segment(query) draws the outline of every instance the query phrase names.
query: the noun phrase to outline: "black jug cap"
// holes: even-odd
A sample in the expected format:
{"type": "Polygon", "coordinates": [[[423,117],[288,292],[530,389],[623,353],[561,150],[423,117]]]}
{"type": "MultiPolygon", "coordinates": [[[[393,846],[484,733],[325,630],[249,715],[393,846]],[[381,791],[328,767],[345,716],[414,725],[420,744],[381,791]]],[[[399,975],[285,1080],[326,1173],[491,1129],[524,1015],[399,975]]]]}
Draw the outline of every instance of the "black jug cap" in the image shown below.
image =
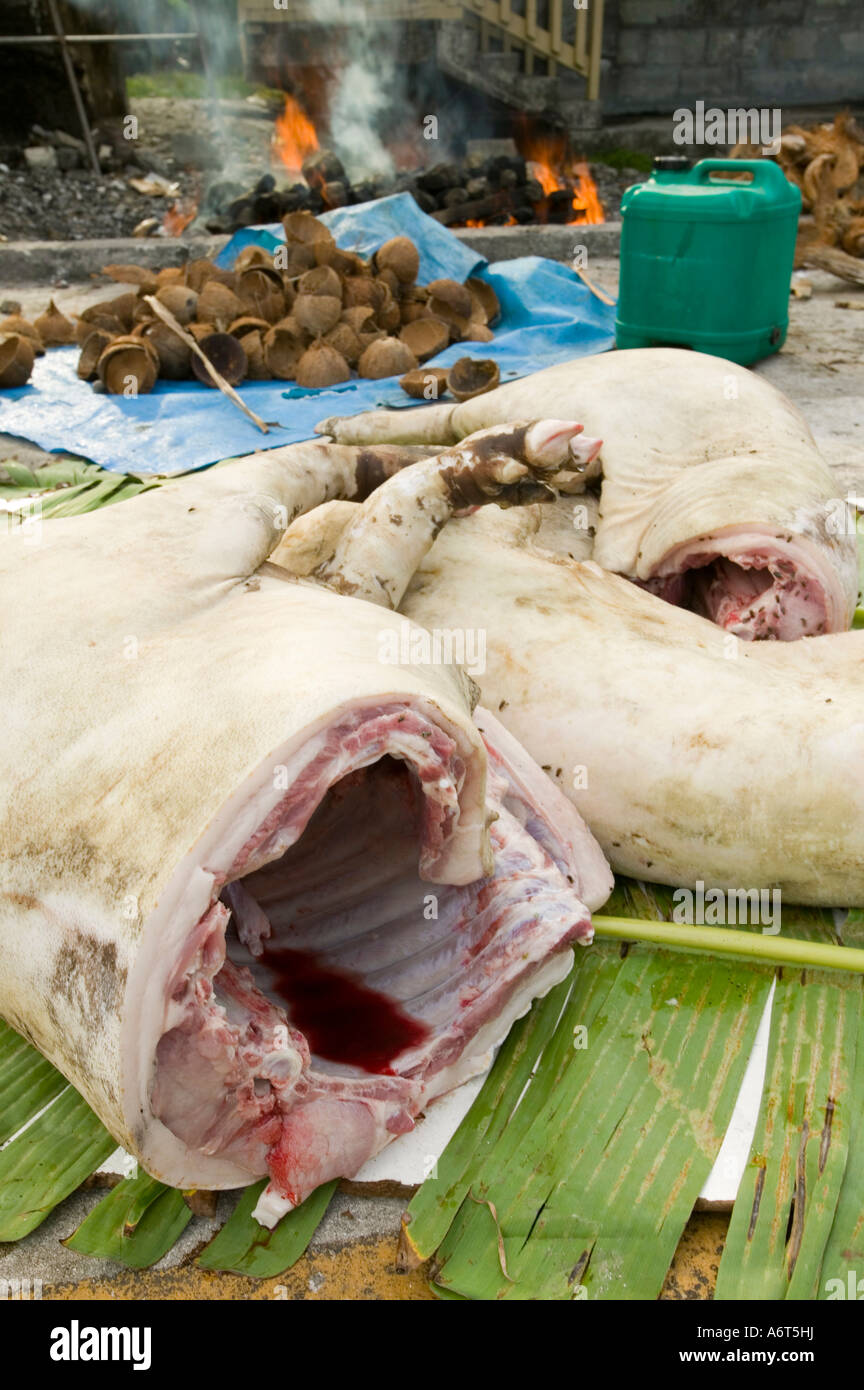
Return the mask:
{"type": "Polygon", "coordinates": [[[660,172],[684,172],[692,167],[692,162],[690,158],[684,155],[655,155],[653,159],[653,170],[660,172]]]}

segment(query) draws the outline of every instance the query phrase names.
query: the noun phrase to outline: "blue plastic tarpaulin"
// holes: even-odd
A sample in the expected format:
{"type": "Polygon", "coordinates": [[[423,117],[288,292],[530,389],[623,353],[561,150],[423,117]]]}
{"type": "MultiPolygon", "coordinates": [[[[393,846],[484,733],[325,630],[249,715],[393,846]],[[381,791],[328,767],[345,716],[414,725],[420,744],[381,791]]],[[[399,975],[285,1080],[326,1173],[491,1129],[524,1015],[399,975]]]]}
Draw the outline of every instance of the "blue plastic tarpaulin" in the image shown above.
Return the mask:
{"type": "MultiPolygon", "coordinates": [[[[79,348],[58,348],[37,359],[30,385],[0,393],[0,431],[29,440],[45,449],[80,455],[114,472],[177,474],[227,458],[311,438],[316,424],[326,416],[354,414],[381,406],[402,407],[416,405],[399,387],[397,377],[372,381],[356,378],[341,386],[311,392],[282,381],[251,382],[238,388],[243,401],[267,422],[278,422],[266,436],[220,392],[194,382],[158,382],[152,393],[133,398],[100,394],[75,375],[79,348]]],[[[430,361],[445,366],[466,355],[498,362],[502,383],[564,360],[609,350],[614,344],[614,310],[593,296],[569,267],[534,256],[489,265],[463,245],[453,233],[422,212],[409,194],[333,211],[320,219],[328,223],[339,245],[367,255],[394,235],[408,235],[420,250],[419,284],[445,276],[461,281],[474,273],[489,281],[501,301],[502,313],[492,342],[455,344],[430,361]]],[[[219,255],[219,264],[229,266],[244,245],[261,244],[273,250],[285,237],[280,225],[247,229],[236,234],[219,255]]]]}

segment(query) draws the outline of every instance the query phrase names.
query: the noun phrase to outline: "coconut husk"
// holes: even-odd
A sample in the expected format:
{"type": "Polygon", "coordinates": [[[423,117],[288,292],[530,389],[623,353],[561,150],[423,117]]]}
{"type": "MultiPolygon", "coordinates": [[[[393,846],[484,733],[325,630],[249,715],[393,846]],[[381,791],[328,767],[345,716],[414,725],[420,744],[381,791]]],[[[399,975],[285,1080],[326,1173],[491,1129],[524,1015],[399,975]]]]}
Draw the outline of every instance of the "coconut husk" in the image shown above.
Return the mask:
{"type": "Polygon", "coordinates": [[[388,335],[382,330],[376,329],[371,331],[362,333],[358,335],[362,354],[370,344],[384,340],[388,335]]]}
{"type": "Polygon", "coordinates": [[[283,323],[269,329],[263,339],[263,351],[269,375],[276,378],[289,380],[295,377],[297,366],[306,348],[306,339],[301,333],[283,323]]]}
{"type": "MultiPolygon", "coordinates": [[[[89,318],[79,317],[75,329],[75,337],[78,344],[83,346],[92,330],[97,327],[107,333],[111,338],[123,336],[127,331],[126,325],[113,315],[106,313],[98,313],[89,318]]],[[[4,325],[0,325],[1,333],[4,325]]]]}
{"type": "Polygon", "coordinates": [[[149,393],[155,384],[158,373],[159,358],[155,347],[144,339],[130,336],[122,336],[115,339],[103,350],[98,363],[98,374],[107,391],[113,394],[132,396],[149,393]]]}
{"type": "Polygon", "coordinates": [[[12,389],[24,386],[30,378],[36,355],[34,340],[28,336],[12,333],[0,339],[0,389],[12,389]]]}
{"type": "Polygon", "coordinates": [[[386,285],[394,298],[398,296],[400,292],[400,282],[395,272],[389,269],[378,270],[376,278],[382,283],[386,285]]]}
{"type": "Polygon", "coordinates": [[[158,276],[152,271],[146,268],[134,265],[114,264],[103,266],[101,273],[118,283],[133,284],[142,288],[145,293],[155,293],[159,287],[158,276]]]}
{"type": "Polygon", "coordinates": [[[374,331],[374,316],[371,307],[367,305],[359,305],[345,308],[341,315],[341,321],[349,324],[358,335],[365,332],[374,331]]]}
{"type": "MultiPolygon", "coordinates": [[[[170,284],[186,284],[186,267],[165,267],[156,274],[157,290],[162,288],[170,284]]],[[[145,293],[150,292],[145,289],[145,293]]]]}
{"type": "Polygon", "coordinates": [[[412,323],[403,326],[399,335],[401,341],[406,344],[417,359],[421,363],[448,347],[450,335],[448,326],[440,320],[430,317],[417,319],[412,323]]]}
{"type": "Polygon", "coordinates": [[[227,331],[240,340],[245,336],[253,332],[259,332],[263,337],[269,330],[271,326],[266,320],[251,315],[242,315],[229,324],[227,331]]]}
{"type": "Polygon", "coordinates": [[[234,274],[241,274],[244,270],[263,266],[273,270],[273,255],[260,246],[248,246],[242,249],[235,259],[233,266],[234,274]]]}
{"type": "Polygon", "coordinates": [[[187,326],[187,330],[199,345],[208,337],[213,336],[217,331],[215,324],[206,323],[192,323],[187,326]]]}
{"type": "Polygon", "coordinates": [[[350,380],[351,374],[347,361],[334,347],[320,341],[311,345],[304,353],[297,366],[296,377],[298,385],[308,388],[319,389],[350,380]]]}
{"type": "Polygon", "coordinates": [[[404,375],[400,380],[399,384],[406,393],[413,398],[427,400],[437,400],[447,391],[447,369],[443,368],[419,367],[404,375]]]}
{"type": "Polygon", "coordinates": [[[233,322],[244,315],[245,307],[244,302],[227,287],[213,280],[209,280],[205,284],[198,297],[197,311],[195,316],[199,321],[213,323],[219,331],[223,331],[233,322]]]}
{"type": "Polygon", "coordinates": [[[346,308],[365,306],[375,311],[384,303],[387,292],[386,286],[371,278],[360,276],[348,276],[344,282],[344,301],[346,308]]]}
{"type": "Polygon", "coordinates": [[[379,340],[373,341],[362,353],[358,363],[358,374],[365,378],[378,379],[403,374],[418,366],[417,359],[405,342],[393,337],[384,337],[379,340]]]}
{"type": "Polygon", "coordinates": [[[159,376],[172,380],[179,380],[188,377],[191,367],[191,349],[170,327],[159,320],[141,326],[140,335],[155,348],[159,361],[159,376]]]}
{"type": "MultiPolygon", "coordinates": [[[[236,386],[245,378],[248,365],[245,352],[237,339],[226,333],[216,332],[200,340],[199,346],[226,382],[231,386],[236,386]]],[[[193,354],[191,359],[193,372],[199,381],[206,386],[216,389],[216,384],[199,358],[193,354]]]]}
{"type": "Polygon", "coordinates": [[[485,322],[475,321],[471,321],[460,337],[462,341],[467,341],[490,342],[494,340],[494,335],[485,322]]]}
{"type": "Polygon", "coordinates": [[[430,282],[427,287],[431,299],[447,305],[461,318],[468,320],[471,318],[472,304],[471,292],[466,286],[454,280],[445,278],[430,282]]]}
{"type": "Polygon", "coordinates": [[[501,310],[498,298],[492,286],[480,278],[472,277],[466,281],[465,286],[475,306],[479,305],[479,312],[473,310],[470,316],[472,321],[485,322],[490,325],[494,325],[500,317],[501,310]]]}
{"type": "Polygon", "coordinates": [[[334,296],[314,294],[298,294],[292,309],[292,315],[302,327],[315,337],[321,336],[331,330],[339,320],[342,312],[341,300],[334,296]]]}
{"type": "Polygon", "coordinates": [[[321,265],[307,271],[300,277],[297,288],[297,293],[303,295],[324,295],[337,298],[341,301],[342,295],[342,282],[337,272],[332,267],[321,265]]]}
{"type": "Polygon", "coordinates": [[[376,311],[375,316],[377,322],[381,328],[390,333],[399,329],[401,325],[401,315],[399,303],[388,294],[383,305],[376,311]]]}
{"type": "Polygon", "coordinates": [[[464,356],[450,367],[447,374],[447,389],[460,401],[466,400],[494,389],[499,384],[500,374],[497,363],[489,359],[474,359],[464,356]]]}
{"type": "Polygon", "coordinates": [[[150,323],[155,321],[155,315],[149,304],[144,299],[140,299],[136,305],[133,315],[133,328],[138,325],[150,323]]]}
{"type": "Polygon", "coordinates": [[[201,292],[215,270],[213,263],[208,258],[198,258],[186,264],[183,282],[197,293],[201,292]]]}
{"type": "MultiPolygon", "coordinates": [[[[114,316],[122,323],[125,331],[130,331],[133,324],[135,311],[139,303],[138,293],[134,291],[129,291],[111,299],[102,301],[92,309],[96,315],[103,314],[114,316]]],[[[81,317],[86,318],[91,311],[87,309],[81,317]]]]}
{"type": "Polygon", "coordinates": [[[400,283],[408,285],[416,280],[419,269],[419,254],[416,246],[408,237],[398,236],[387,241],[374,255],[373,262],[377,271],[390,270],[396,275],[400,283]]]}
{"type": "Polygon", "coordinates": [[[50,300],[46,311],[34,321],[34,326],[45,348],[69,345],[75,341],[75,325],[58,310],[53,300],[50,300]]]}
{"type": "Polygon", "coordinates": [[[0,336],[6,336],[6,338],[29,338],[33,344],[33,350],[39,358],[44,356],[44,346],[39,334],[39,329],[27,318],[22,317],[21,314],[11,314],[0,323],[0,336]]]}
{"type": "Polygon", "coordinates": [[[427,304],[413,301],[400,303],[400,317],[402,325],[412,323],[423,318],[427,318],[431,316],[430,311],[427,304]]]}
{"type": "Polygon", "coordinates": [[[283,281],[296,279],[303,273],[316,265],[319,248],[327,246],[331,243],[320,241],[312,244],[291,243],[278,247],[274,253],[274,267],[283,275],[283,281]]]}
{"type": "Polygon", "coordinates": [[[112,341],[111,335],[102,329],[93,328],[87,337],[81,349],[77,366],[77,374],[80,379],[87,381],[95,381],[98,376],[98,364],[103,352],[112,341]]]}
{"type": "Polygon", "coordinates": [[[298,211],[287,214],[283,219],[283,227],[288,241],[307,245],[320,240],[333,241],[332,235],[328,228],[314,217],[310,212],[298,211]]]}
{"type": "Polygon", "coordinates": [[[338,275],[346,276],[357,273],[356,266],[357,258],[351,253],[343,250],[334,243],[323,240],[317,240],[313,245],[313,253],[316,265],[321,266],[328,266],[335,270],[338,275]]]}
{"type": "Polygon", "coordinates": [[[346,361],[351,366],[356,366],[362,350],[359,336],[348,322],[340,322],[324,336],[324,342],[329,346],[334,348],[346,361]]]}
{"type": "Polygon", "coordinates": [[[261,332],[256,330],[245,334],[238,339],[247,359],[247,367],[246,380],[258,380],[269,379],[271,374],[267,364],[264,351],[263,340],[261,332]]]}
{"type": "Polygon", "coordinates": [[[428,307],[430,314],[446,323],[450,330],[451,339],[458,342],[462,337],[470,322],[470,316],[464,316],[456,312],[450,304],[434,297],[429,300],[428,307]]]}
{"type": "Polygon", "coordinates": [[[237,294],[247,313],[264,319],[274,325],[285,313],[286,305],[280,272],[262,267],[257,267],[243,272],[237,278],[237,294]]]}
{"type": "Polygon", "coordinates": [[[181,325],[185,326],[192,322],[198,316],[199,294],[189,286],[171,285],[164,287],[158,291],[156,297],[169,311],[181,325]]]}

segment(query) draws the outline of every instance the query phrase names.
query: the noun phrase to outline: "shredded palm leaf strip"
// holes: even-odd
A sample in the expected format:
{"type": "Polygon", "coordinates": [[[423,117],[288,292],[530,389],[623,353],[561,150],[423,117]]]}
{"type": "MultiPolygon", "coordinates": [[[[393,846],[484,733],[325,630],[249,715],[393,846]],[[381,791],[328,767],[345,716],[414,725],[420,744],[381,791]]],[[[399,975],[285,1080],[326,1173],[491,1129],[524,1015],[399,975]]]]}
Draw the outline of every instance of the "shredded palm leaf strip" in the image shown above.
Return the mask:
{"type": "MultiPolygon", "coordinates": [[[[852,1093],[855,1099],[852,1108],[847,1165],[839,1201],[823,1258],[821,1278],[817,1298],[829,1300],[845,1299],[858,1301],[864,1294],[864,1115],[861,1110],[864,1093],[864,1004],[862,1004],[858,1031],[855,1072],[852,1093]]],[[[864,935],[864,912],[859,910],[851,915],[842,932],[847,941],[853,933],[859,937],[864,935]]]]}
{"type": "Polygon", "coordinates": [[[291,1267],[305,1252],[326,1211],[338,1182],[330,1182],[318,1188],[298,1207],[284,1216],[272,1230],[262,1227],[251,1215],[266,1184],[265,1180],[245,1189],[233,1214],[197,1259],[197,1264],[203,1269],[242,1274],[258,1278],[275,1277],[291,1267]]]}
{"type": "Polygon", "coordinates": [[[190,1221],[193,1214],[181,1191],[167,1187],[142,1171],[136,1177],[124,1179],[91,1211],[75,1232],[61,1243],[76,1252],[113,1259],[133,1269],[147,1268],[160,1259],[171,1249],[190,1221]]]}
{"type": "Polygon", "coordinates": [[[103,1162],[116,1147],[116,1143],[74,1088],[68,1085],[33,1122],[0,1151],[0,1241],[17,1241],[33,1230],[103,1162]]]}
{"type": "Polygon", "coordinates": [[[46,518],[79,515],[132,497],[160,486],[163,480],[151,477],[143,478],[106,471],[94,464],[72,459],[65,459],[36,470],[12,460],[3,461],[3,467],[11,480],[10,484],[0,484],[0,509],[7,511],[7,526],[22,524],[29,527],[46,518]]]}

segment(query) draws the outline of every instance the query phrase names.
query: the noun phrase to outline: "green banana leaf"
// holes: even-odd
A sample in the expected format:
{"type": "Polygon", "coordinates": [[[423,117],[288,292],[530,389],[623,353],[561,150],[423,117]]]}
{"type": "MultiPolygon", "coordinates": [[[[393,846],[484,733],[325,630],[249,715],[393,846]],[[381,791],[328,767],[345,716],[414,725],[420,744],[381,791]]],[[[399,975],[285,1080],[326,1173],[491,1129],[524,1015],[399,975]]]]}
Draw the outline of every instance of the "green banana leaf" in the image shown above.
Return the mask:
{"type": "Polygon", "coordinates": [[[142,1269],[151,1266],[170,1250],[191,1220],[192,1212],[181,1191],[166,1186],[143,1172],[121,1181],[89,1214],[73,1234],[62,1242],[68,1248],[88,1255],[114,1259],[133,1269],[142,1269]]]}
{"type": "Polygon", "coordinates": [[[252,1212],[267,1181],[262,1181],[245,1189],[233,1214],[197,1259],[197,1263],[202,1269],[243,1274],[258,1278],[275,1277],[288,1269],[301,1257],[322,1220],[338,1182],[334,1181],[321,1186],[297,1208],[284,1216],[272,1230],[266,1229],[253,1219],[252,1212]]]}

